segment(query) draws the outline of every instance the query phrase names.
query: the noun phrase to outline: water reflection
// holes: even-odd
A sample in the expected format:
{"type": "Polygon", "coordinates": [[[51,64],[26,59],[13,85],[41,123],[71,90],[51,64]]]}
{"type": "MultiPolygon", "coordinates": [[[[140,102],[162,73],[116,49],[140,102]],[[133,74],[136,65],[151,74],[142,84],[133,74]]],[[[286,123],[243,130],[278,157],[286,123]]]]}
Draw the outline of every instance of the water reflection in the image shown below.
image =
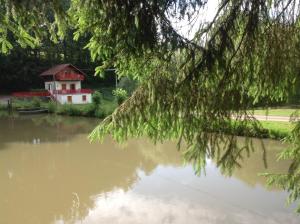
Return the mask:
{"type": "Polygon", "coordinates": [[[70,117],[45,115],[34,115],[20,116],[17,115],[13,116],[0,116],[0,150],[5,148],[5,144],[13,142],[13,143],[17,142],[38,144],[48,142],[61,142],[66,141],[76,136],[76,134],[84,133],[85,134],[89,133],[93,128],[99,121],[96,119],[89,118],[83,119],[78,119],[74,117],[70,117]]]}
{"type": "MultiPolygon", "coordinates": [[[[14,118],[13,126],[7,127],[11,121],[4,119],[0,120],[1,143],[0,158],[0,223],[145,223],[182,223],[186,220],[191,223],[299,223],[300,219],[292,212],[293,208],[284,208],[286,193],[275,189],[267,189],[265,185],[265,178],[256,176],[258,172],[264,172],[265,168],[262,159],[261,142],[254,140],[254,144],[257,150],[248,158],[244,158],[242,169],[235,170],[231,178],[222,175],[215,165],[215,161],[209,161],[207,168],[207,175],[199,177],[194,175],[193,168],[189,165],[183,166],[181,154],[176,149],[176,144],[172,142],[154,145],[146,139],[134,139],[129,141],[124,145],[118,145],[110,138],[106,138],[103,144],[88,144],[87,133],[95,126],[96,120],[46,116],[14,118]],[[32,139],[40,139],[40,144],[32,144],[32,139]]],[[[288,162],[275,162],[276,155],[283,147],[280,143],[273,141],[265,141],[269,172],[284,172],[288,166],[288,162]]]]}
{"type": "MultiPolygon", "coordinates": [[[[125,192],[121,190],[117,190],[104,197],[99,196],[95,201],[95,207],[87,213],[89,214],[83,218],[68,220],[68,223],[85,224],[108,223],[176,223],[195,223],[217,224],[222,223],[229,224],[252,223],[262,223],[266,224],[283,223],[295,224],[299,222],[292,215],[278,212],[271,219],[268,214],[262,214],[230,205],[225,209],[219,205],[221,202],[215,201],[218,206],[213,206],[210,204],[200,204],[193,201],[176,198],[168,200],[152,197],[147,197],[131,192],[125,192]]],[[[59,219],[54,221],[56,224],[65,223],[65,220],[59,219]]]]}

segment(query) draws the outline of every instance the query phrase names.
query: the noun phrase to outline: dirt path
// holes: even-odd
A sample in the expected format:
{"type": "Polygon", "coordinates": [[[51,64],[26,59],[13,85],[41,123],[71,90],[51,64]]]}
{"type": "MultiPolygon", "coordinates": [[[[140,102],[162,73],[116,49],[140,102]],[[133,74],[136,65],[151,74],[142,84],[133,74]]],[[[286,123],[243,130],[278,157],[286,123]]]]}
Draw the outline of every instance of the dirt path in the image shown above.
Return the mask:
{"type": "Polygon", "coordinates": [[[262,115],[254,115],[254,116],[257,120],[264,121],[277,121],[288,122],[290,121],[290,117],[288,116],[272,116],[268,115],[270,116],[262,115]]]}
{"type": "MultiPolygon", "coordinates": [[[[286,122],[290,122],[290,116],[281,116],[267,115],[269,116],[263,115],[253,115],[254,118],[260,121],[273,121],[286,122]]],[[[232,118],[236,119],[235,115],[234,117],[233,115],[232,118]]],[[[245,119],[245,117],[241,117],[243,118],[239,118],[241,119],[245,119]]],[[[300,121],[300,118],[296,119],[296,120],[300,121]]]]}

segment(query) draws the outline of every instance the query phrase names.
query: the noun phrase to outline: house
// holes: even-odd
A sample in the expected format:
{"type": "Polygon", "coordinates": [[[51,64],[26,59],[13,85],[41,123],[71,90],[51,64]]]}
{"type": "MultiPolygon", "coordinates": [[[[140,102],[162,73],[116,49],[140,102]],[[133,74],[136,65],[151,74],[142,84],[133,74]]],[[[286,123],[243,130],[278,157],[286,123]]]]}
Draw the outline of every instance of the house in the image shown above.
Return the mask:
{"type": "Polygon", "coordinates": [[[42,73],[39,75],[44,79],[45,85],[45,89],[49,92],[52,99],[57,101],[62,104],[67,104],[65,103],[74,104],[84,104],[92,102],[92,90],[88,89],[81,89],[81,83],[85,78],[85,74],[80,70],[71,64],[60,64],[62,65],[57,65],[42,73]]]}

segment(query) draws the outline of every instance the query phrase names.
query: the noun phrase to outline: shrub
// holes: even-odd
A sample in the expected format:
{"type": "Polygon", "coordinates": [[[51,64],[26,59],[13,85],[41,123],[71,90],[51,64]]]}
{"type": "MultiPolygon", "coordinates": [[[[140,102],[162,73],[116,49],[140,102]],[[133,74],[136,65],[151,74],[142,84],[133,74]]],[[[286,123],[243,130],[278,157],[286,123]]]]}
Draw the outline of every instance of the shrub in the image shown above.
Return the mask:
{"type": "Polygon", "coordinates": [[[94,105],[98,106],[102,103],[103,99],[103,98],[102,94],[98,91],[95,91],[93,95],[92,96],[92,101],[94,105]]]}
{"type": "Polygon", "coordinates": [[[104,118],[105,116],[105,114],[102,108],[98,107],[97,107],[94,112],[94,116],[98,118],[104,118]]]}
{"type": "Polygon", "coordinates": [[[37,97],[33,97],[32,102],[32,107],[37,108],[41,106],[41,99],[37,97]]]}
{"type": "Polygon", "coordinates": [[[46,107],[50,113],[52,113],[56,112],[57,106],[55,102],[53,101],[49,101],[46,106],[46,107]]]}
{"type": "Polygon", "coordinates": [[[133,91],[137,88],[137,81],[134,80],[130,78],[126,77],[122,77],[119,82],[118,85],[119,88],[126,90],[128,95],[131,95],[133,91]]]}
{"type": "Polygon", "coordinates": [[[72,116],[78,116],[82,115],[81,110],[75,106],[70,104],[65,104],[60,106],[57,113],[60,114],[62,114],[72,116]]]}
{"type": "Polygon", "coordinates": [[[123,103],[127,97],[127,93],[126,90],[122,89],[123,88],[118,88],[115,90],[113,90],[112,94],[113,92],[113,94],[116,98],[119,105],[123,103]]]}
{"type": "Polygon", "coordinates": [[[89,105],[85,105],[82,109],[82,115],[85,116],[94,116],[95,110],[96,110],[96,106],[93,104],[87,104],[89,105]]]}

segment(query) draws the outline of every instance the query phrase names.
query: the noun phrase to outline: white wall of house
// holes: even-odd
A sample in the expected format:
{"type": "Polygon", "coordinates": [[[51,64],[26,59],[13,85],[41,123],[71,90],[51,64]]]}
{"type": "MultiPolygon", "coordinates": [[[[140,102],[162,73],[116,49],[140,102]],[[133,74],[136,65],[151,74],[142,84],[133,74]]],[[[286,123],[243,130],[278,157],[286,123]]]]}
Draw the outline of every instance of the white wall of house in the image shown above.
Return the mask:
{"type": "Polygon", "coordinates": [[[81,94],[83,93],[65,94],[58,94],[51,92],[54,90],[62,90],[62,87],[64,83],[66,86],[66,90],[70,90],[71,88],[71,84],[75,84],[75,88],[76,90],[80,90],[81,88],[81,81],[48,81],[46,82],[45,83],[45,89],[50,91],[59,103],[64,104],[71,104],[69,103],[76,104],[83,104],[92,103],[92,95],[91,93],[81,94]],[[70,101],[68,97],[68,96],[71,97],[71,103],[70,101]],[[84,99],[85,97],[85,101],[84,99]]]}
{"type": "Polygon", "coordinates": [[[49,82],[45,82],[45,89],[47,90],[51,90],[49,91],[54,90],[54,82],[52,81],[47,81],[49,82]]]}
{"type": "Polygon", "coordinates": [[[77,90],[81,89],[81,81],[47,81],[49,82],[45,82],[45,89],[48,90],[62,90],[62,85],[64,84],[66,85],[66,89],[69,90],[71,89],[71,84],[75,84],[75,89],[77,90]],[[54,85],[55,83],[55,87],[54,89],[54,85]]]}
{"type": "Polygon", "coordinates": [[[71,84],[75,84],[75,89],[77,90],[81,89],[81,81],[55,81],[57,90],[62,90],[62,85],[64,84],[66,85],[66,89],[69,90],[71,89],[71,84]]]}
{"type": "Polygon", "coordinates": [[[92,103],[92,94],[88,93],[89,94],[69,94],[71,95],[65,94],[60,94],[54,95],[58,101],[59,103],[64,104],[71,104],[69,103],[76,104],[83,104],[92,103]],[[69,102],[68,97],[69,96],[73,97],[72,98],[72,102],[69,102]],[[83,98],[85,98],[82,96],[86,96],[86,100],[84,102],[83,98]]]}

